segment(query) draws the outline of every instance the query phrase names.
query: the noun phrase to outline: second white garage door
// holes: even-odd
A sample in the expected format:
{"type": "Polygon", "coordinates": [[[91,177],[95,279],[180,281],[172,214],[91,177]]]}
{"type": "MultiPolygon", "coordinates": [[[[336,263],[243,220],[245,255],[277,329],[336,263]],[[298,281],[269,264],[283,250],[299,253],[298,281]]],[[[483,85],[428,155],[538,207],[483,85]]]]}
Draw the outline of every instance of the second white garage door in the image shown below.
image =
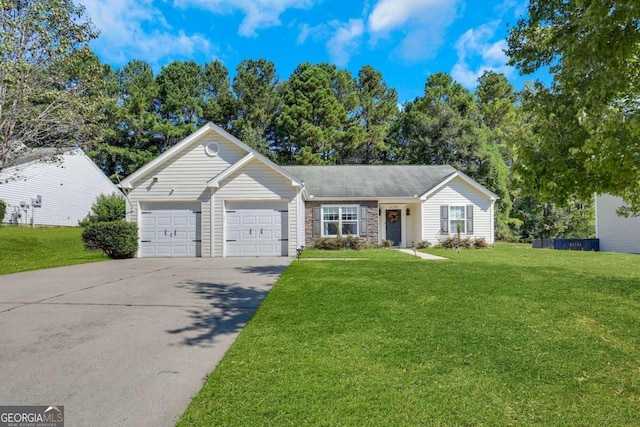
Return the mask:
{"type": "Polygon", "coordinates": [[[286,203],[251,203],[227,202],[226,209],[226,256],[288,256],[288,212],[286,203]]]}

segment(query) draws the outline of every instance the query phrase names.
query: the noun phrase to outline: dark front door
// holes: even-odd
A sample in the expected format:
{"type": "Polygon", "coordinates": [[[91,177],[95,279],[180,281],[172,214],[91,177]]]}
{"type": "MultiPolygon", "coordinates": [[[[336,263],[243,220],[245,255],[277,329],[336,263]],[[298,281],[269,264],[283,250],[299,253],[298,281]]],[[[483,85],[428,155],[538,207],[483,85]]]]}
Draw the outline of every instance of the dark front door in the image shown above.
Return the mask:
{"type": "Polygon", "coordinates": [[[386,239],[392,241],[392,246],[399,246],[401,241],[402,236],[401,231],[401,210],[386,210],[386,239]]]}

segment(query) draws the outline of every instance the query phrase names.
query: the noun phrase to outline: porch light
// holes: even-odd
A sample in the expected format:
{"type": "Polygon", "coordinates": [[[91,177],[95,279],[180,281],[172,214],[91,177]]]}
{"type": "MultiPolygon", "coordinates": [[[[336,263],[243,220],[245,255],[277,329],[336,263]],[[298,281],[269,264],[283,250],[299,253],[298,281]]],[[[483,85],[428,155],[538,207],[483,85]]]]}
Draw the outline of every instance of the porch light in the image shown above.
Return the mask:
{"type": "Polygon", "coordinates": [[[410,210],[408,207],[406,210],[406,216],[410,216],[410,210]]]}

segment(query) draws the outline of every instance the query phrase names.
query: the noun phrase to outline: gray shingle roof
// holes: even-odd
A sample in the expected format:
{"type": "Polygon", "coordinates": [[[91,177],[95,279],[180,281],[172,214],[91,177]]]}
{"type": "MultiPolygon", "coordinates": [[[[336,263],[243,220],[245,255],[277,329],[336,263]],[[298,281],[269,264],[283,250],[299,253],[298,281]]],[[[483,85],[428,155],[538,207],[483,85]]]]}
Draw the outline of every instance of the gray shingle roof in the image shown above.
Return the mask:
{"type": "Polygon", "coordinates": [[[285,166],[281,167],[284,171],[304,181],[308,194],[317,197],[361,198],[402,197],[411,197],[424,194],[448,177],[456,172],[455,168],[448,166],[399,165],[342,165],[338,166],[285,166]]]}

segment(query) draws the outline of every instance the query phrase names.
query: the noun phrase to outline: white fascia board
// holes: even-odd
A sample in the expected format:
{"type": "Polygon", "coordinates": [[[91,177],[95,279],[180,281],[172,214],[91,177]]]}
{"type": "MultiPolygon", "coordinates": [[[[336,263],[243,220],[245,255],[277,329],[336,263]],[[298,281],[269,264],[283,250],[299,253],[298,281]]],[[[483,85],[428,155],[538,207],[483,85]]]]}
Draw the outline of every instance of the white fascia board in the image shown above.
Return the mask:
{"type": "Polygon", "coordinates": [[[248,153],[248,154],[234,164],[230,166],[208,182],[207,186],[211,188],[221,188],[220,182],[242,168],[255,157],[252,151],[248,153]]]}
{"type": "Polygon", "coordinates": [[[450,182],[457,177],[461,178],[464,181],[485,195],[491,200],[494,201],[500,199],[497,195],[487,189],[465,174],[459,171],[456,171],[441,182],[437,185],[420,196],[420,200],[425,200],[432,195],[438,192],[450,182]]]}

